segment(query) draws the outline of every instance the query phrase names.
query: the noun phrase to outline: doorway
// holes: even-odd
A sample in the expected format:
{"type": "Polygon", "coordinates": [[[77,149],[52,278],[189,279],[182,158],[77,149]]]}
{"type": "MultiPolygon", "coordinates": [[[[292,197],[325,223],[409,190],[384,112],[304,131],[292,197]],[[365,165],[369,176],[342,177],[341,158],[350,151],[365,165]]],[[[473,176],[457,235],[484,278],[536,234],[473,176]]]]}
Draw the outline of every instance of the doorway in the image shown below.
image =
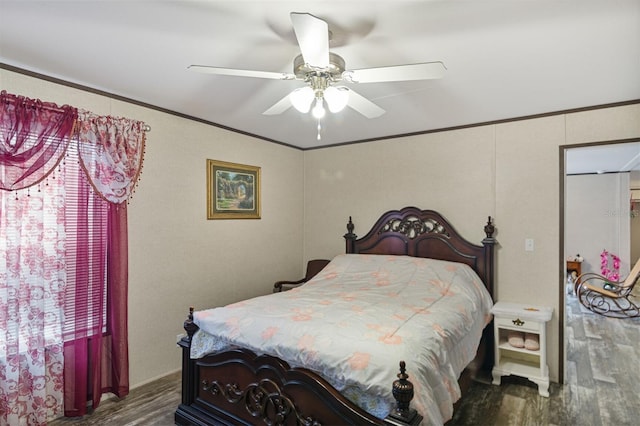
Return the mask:
{"type": "Polygon", "coordinates": [[[640,139],[611,141],[589,144],[565,146],[560,146],[560,211],[560,254],[560,310],[560,352],[559,378],[563,384],[568,382],[567,355],[567,305],[568,301],[566,268],[568,257],[582,257],[581,272],[593,272],[600,273],[600,254],[604,248],[614,252],[624,259],[625,267],[620,273],[628,272],[632,259],[630,251],[631,241],[637,239],[632,236],[631,220],[633,216],[630,201],[630,189],[640,184],[636,179],[640,172],[640,139]],[[589,230],[588,235],[580,235],[585,229],[589,230]]]}

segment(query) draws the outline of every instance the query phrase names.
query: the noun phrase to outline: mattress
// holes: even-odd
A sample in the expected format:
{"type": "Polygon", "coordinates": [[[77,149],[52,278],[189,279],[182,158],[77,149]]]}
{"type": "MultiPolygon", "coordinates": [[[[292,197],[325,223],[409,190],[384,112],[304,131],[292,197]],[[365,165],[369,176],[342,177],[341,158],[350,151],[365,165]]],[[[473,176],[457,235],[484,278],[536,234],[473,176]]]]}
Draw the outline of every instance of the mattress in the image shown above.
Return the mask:
{"type": "Polygon", "coordinates": [[[303,285],[289,291],[262,296],[221,307],[194,312],[194,322],[201,328],[192,339],[191,358],[197,358],[236,346],[247,348],[259,354],[268,354],[287,361],[292,367],[304,367],[317,373],[353,402],[374,416],[384,418],[396,404],[390,392],[392,384],[397,377],[399,360],[405,360],[415,395],[411,405],[425,417],[424,424],[441,424],[452,417],[453,403],[462,396],[456,379],[474,357],[484,328],[491,319],[492,299],[477,274],[465,264],[405,256],[346,254],[336,257],[315,277],[303,285]]]}

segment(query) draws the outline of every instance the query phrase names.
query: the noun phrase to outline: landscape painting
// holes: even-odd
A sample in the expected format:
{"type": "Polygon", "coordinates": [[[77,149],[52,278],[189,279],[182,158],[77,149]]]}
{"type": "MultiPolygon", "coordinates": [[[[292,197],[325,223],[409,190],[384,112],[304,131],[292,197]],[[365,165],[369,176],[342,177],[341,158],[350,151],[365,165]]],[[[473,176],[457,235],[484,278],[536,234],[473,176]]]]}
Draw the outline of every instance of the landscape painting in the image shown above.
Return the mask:
{"type": "Polygon", "coordinates": [[[207,219],[260,219],[260,168],[258,167],[207,159],[207,219]]]}

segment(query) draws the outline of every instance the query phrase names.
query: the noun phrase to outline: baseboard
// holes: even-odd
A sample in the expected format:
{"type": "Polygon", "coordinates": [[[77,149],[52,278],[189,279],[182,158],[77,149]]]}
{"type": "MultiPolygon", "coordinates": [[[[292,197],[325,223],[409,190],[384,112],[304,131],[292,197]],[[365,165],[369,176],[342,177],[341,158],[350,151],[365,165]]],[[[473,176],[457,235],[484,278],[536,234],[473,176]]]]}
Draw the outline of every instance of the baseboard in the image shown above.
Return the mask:
{"type": "Polygon", "coordinates": [[[162,374],[153,378],[148,379],[135,385],[130,387],[130,391],[131,391],[144,386],[161,379],[168,378],[169,376],[176,375],[180,375],[182,370],[179,368],[177,369],[167,373],[162,374]]]}

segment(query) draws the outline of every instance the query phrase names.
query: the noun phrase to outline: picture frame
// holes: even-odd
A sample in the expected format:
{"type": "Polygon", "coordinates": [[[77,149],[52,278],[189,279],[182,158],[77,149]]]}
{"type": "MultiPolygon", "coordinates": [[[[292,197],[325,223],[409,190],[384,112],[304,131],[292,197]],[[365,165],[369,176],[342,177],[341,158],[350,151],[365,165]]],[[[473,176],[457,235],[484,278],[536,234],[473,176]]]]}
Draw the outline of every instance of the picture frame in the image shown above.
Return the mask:
{"type": "Polygon", "coordinates": [[[261,219],[261,196],[260,167],[207,159],[207,219],[261,219]]]}

